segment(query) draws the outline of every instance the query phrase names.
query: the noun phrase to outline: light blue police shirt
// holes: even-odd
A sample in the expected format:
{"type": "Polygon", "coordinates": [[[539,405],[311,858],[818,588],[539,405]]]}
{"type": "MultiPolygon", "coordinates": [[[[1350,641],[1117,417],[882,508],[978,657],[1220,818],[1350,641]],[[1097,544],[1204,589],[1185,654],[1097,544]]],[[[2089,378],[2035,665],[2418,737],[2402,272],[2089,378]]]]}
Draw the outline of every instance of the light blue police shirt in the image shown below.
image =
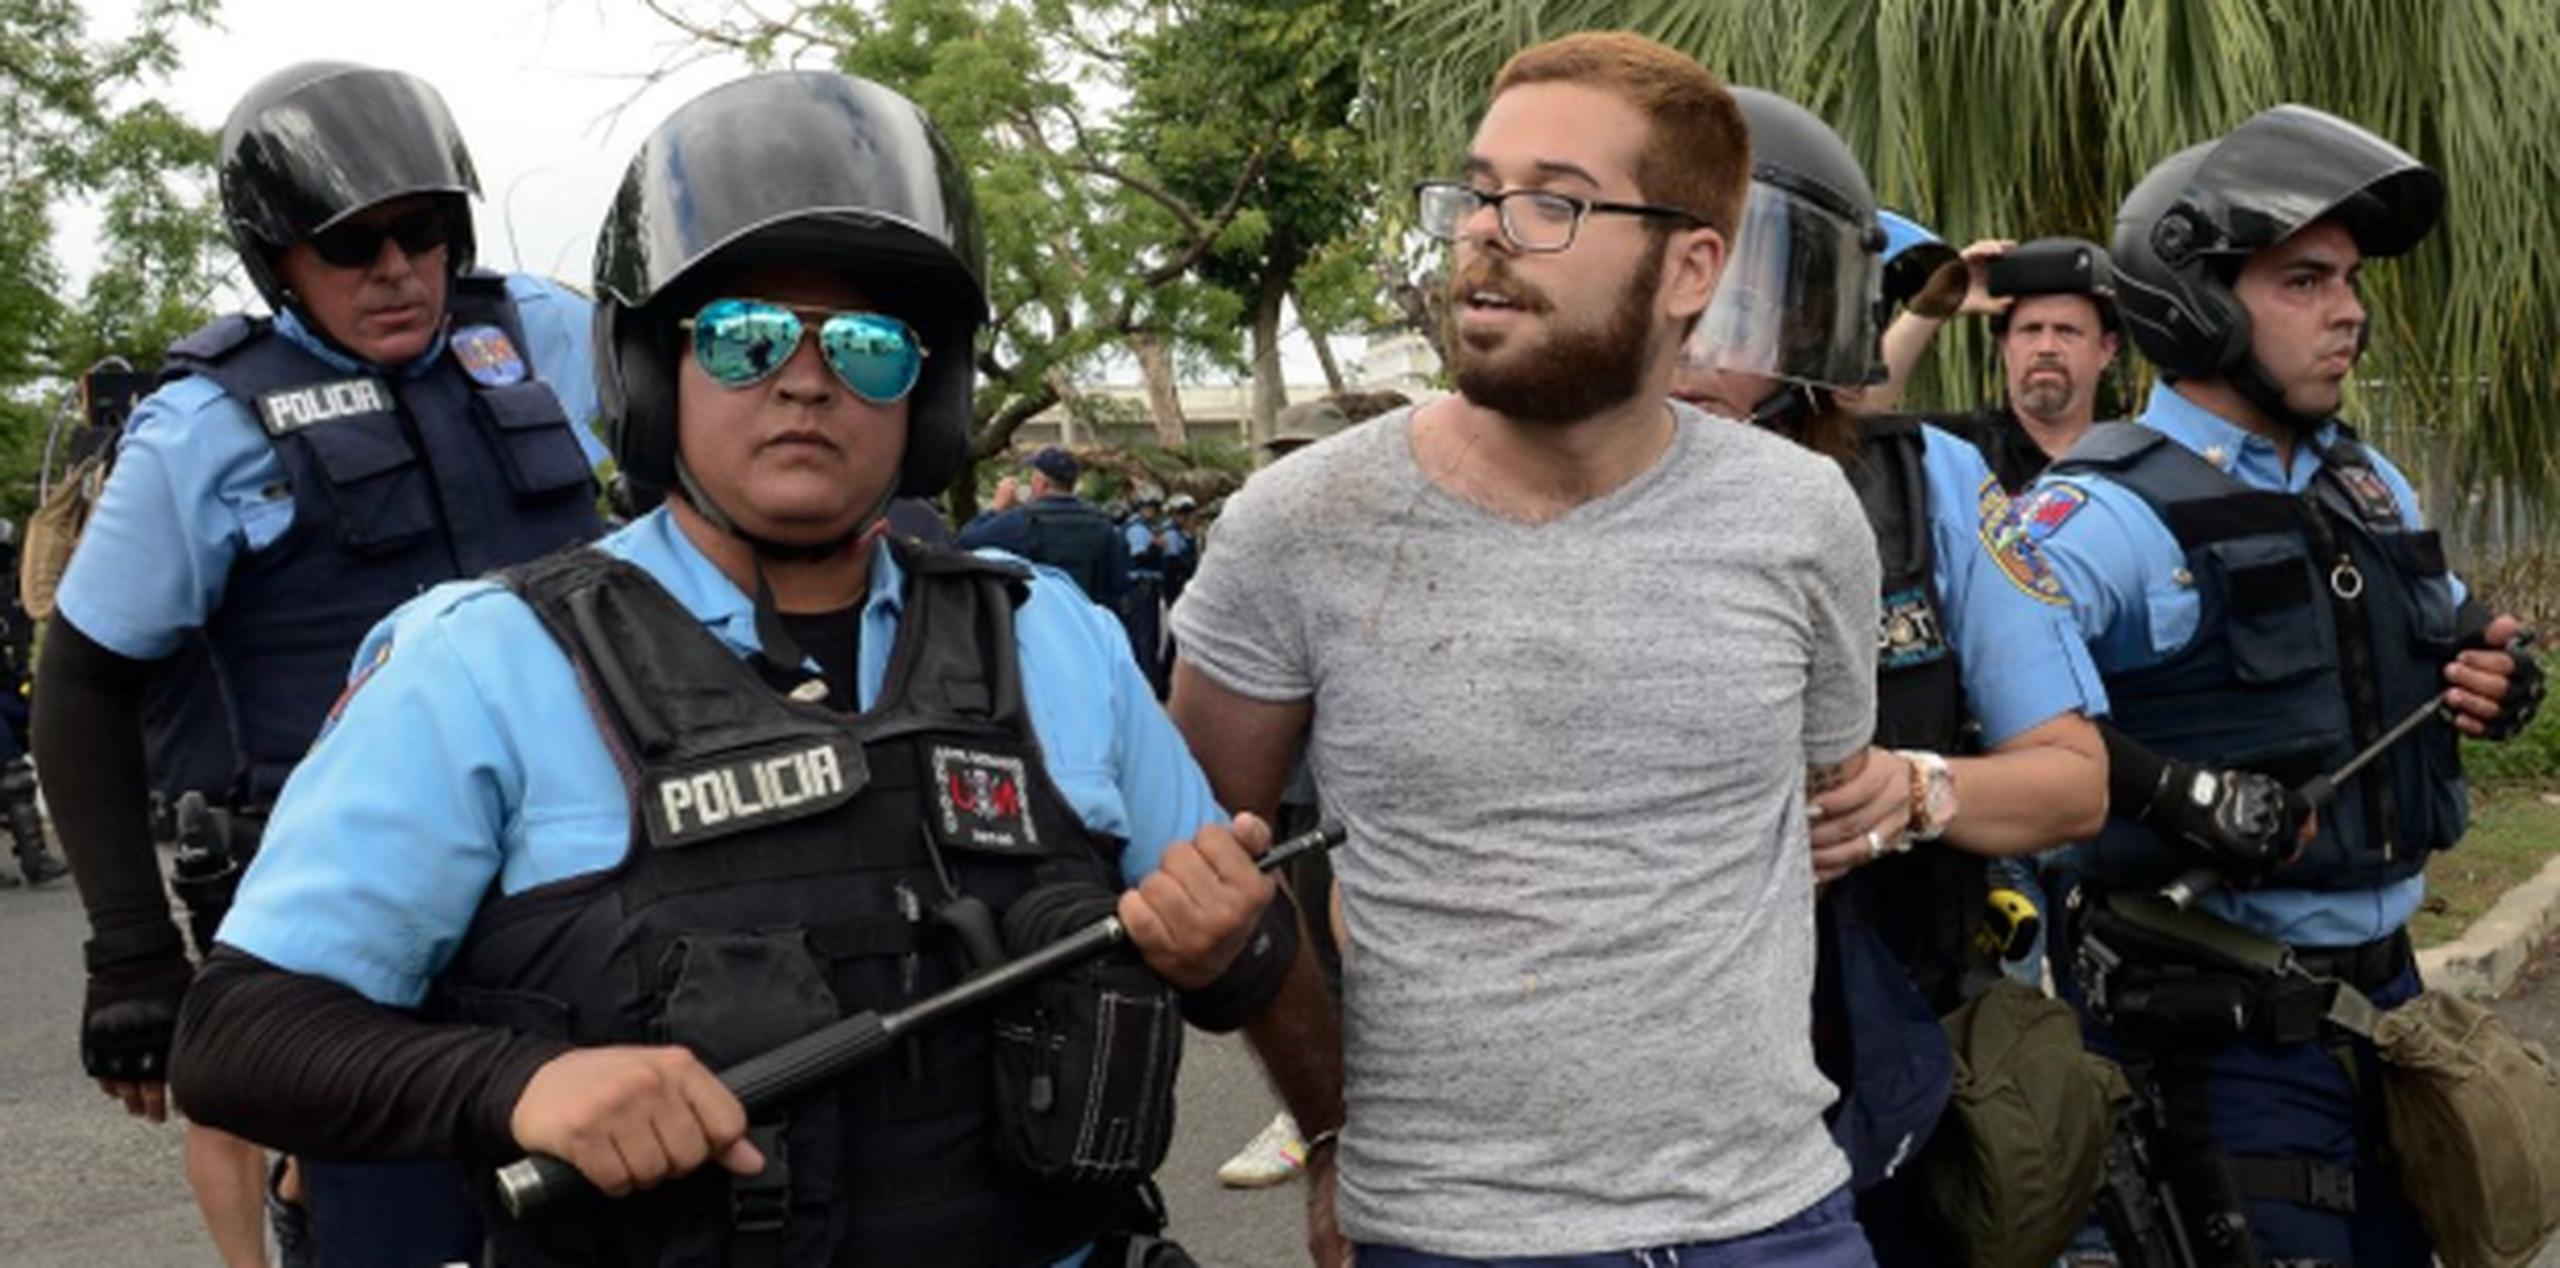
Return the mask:
{"type": "MultiPolygon", "coordinates": [[[[2018,503],[2024,535],[2035,541],[2071,598],[2074,617],[2101,671],[2122,674],[2156,664],[2187,647],[2200,623],[2200,601],[2192,587],[2179,581],[2186,557],[2175,537],[2141,497],[2100,473],[2046,474],[2018,503]]],[[[2382,938],[2405,924],[2424,897],[2422,874],[2373,888],[2341,891],[2286,890],[2217,891],[2202,900],[2204,910],[2266,936],[2300,946],[2345,946],[2382,938]]],[[[2288,470],[2271,441],[2216,415],[2162,383],[2155,386],[2138,423],[2160,432],[2251,489],[2301,494],[2317,473],[2323,450],[2340,435],[2334,422],[2322,425],[2309,444],[2297,445],[2288,470]]],[[[2416,495],[2404,475],[2381,454],[2366,450],[2412,528],[2422,527],[2416,495]]],[[[2467,594],[2459,578],[2451,579],[2456,604],[2467,594]]]]}
{"type": "MultiPolygon", "coordinates": [[[[414,1007],[449,961],[493,885],[506,895],[618,865],[633,840],[627,790],[565,654],[522,601],[493,581],[443,584],[398,609],[367,635],[337,715],[287,783],[219,939],[284,969],[335,980],[386,1006],[414,1007]]],[[[1015,625],[1027,706],[1052,780],[1086,826],[1127,840],[1121,872],[1132,885],[1156,869],[1165,848],[1224,818],[1202,774],[1134,664],[1121,626],[1059,573],[1039,568],[1015,625]]],[[[701,554],[662,507],[603,539],[597,546],[644,569],[742,658],[758,649],[750,598],[701,554]]],[[[858,702],[869,709],[881,691],[902,608],[902,573],[884,544],[877,551],[862,616],[858,702]]]]}
{"type": "Polygon", "coordinates": [[[1123,526],[1123,539],[1132,560],[1133,569],[1137,575],[1155,575],[1155,569],[1138,569],[1135,561],[1155,546],[1155,533],[1143,519],[1133,517],[1123,526]]]}
{"type": "Polygon", "coordinates": [[[1934,556],[1934,573],[1947,643],[1956,652],[1968,705],[1981,726],[1984,747],[1992,747],[2074,709],[2094,719],[2107,711],[2107,700],[2101,680],[2070,620],[2068,606],[2049,576],[2039,574],[2031,552],[1998,550],[1984,523],[2006,512],[2006,496],[1976,448],[1939,429],[1923,425],[1923,455],[1934,556]]]}
{"type": "MultiPolygon", "coordinates": [[[[287,472],[248,404],[233,400],[208,378],[192,376],[162,387],[137,407],[122,435],[116,462],[62,581],[56,598],[61,613],[92,640],[123,656],[152,661],[174,653],[185,632],[204,626],[221,604],[230,571],[238,557],[273,544],[291,524],[294,511],[287,472]]],[[[522,316],[532,367],[561,399],[591,466],[602,462],[606,452],[594,435],[596,392],[590,352],[590,301],[545,280],[515,274],[506,282],[522,316]]],[[[315,336],[290,309],[275,318],[276,331],[338,369],[357,372],[359,364],[315,336]]],[[[400,371],[409,377],[424,373],[446,351],[441,333],[425,353],[400,371]]]]}

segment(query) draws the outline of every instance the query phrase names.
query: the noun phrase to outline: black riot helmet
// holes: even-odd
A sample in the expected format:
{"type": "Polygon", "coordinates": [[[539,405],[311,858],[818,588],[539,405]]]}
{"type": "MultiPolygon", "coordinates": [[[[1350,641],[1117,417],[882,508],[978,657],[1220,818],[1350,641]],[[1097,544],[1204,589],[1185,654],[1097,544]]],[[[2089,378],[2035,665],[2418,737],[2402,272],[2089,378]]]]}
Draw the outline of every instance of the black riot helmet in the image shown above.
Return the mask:
{"type": "Polygon", "coordinates": [[[472,264],[475,243],[466,200],[480,193],[475,169],[444,101],[433,87],[413,75],[341,62],[305,62],[285,68],[256,83],[233,108],[221,132],[218,187],[231,240],[253,283],[272,308],[282,310],[289,298],[273,270],[272,255],[365,209],[403,196],[435,195],[452,201],[447,266],[457,274],[472,264]]]}
{"type": "Polygon", "coordinates": [[[1689,364],[1769,376],[1807,387],[1859,388],[1881,379],[1883,371],[1878,321],[1887,237],[1868,178],[1846,142],[1817,116],[1791,101],[1760,89],[1736,87],[1731,90],[1749,129],[1753,168],[1743,220],[1713,303],[1693,333],[1685,355],[1689,364]]]}
{"type": "Polygon", "coordinates": [[[1750,406],[1748,422],[1825,447],[1806,432],[1813,420],[1837,414],[1830,389],[1857,389],[1885,379],[1881,342],[1887,231],[1863,168],[1840,135],[1805,108],[1764,90],[1736,86],[1731,91],[1746,121],[1753,163],[1744,214],[1713,301],[1682,350],[1683,367],[1736,372],[1778,380],[1778,385],[1750,406]]]}
{"type": "Polygon", "coordinates": [[[2251,355],[2253,333],[2248,314],[2229,287],[2247,257],[2322,219],[2339,219],[2367,257],[2393,257],[2412,249],[2436,224],[2446,199],[2442,177],[2406,152],[2354,124],[2303,105],[2283,105],[2261,112],[2218,140],[2180,151],[2153,168],[2119,207],[2113,255],[2118,307],[2137,347],[2169,377],[2224,376],[2277,421],[2296,422],[2251,355]]]}
{"type": "Polygon", "coordinates": [[[928,354],[910,398],[908,432],[898,490],[913,497],[937,495],[965,465],[976,339],[986,323],[985,268],[979,221],[969,180],[954,152],[916,104],[883,85],[833,72],[783,71],[755,75],[712,90],[681,106],[651,134],[630,163],[598,238],[594,280],[599,396],[613,454],[635,481],[664,490],[680,483],[677,435],[677,322],[709,298],[706,264],[840,269],[858,277],[876,304],[913,325],[928,354]]]}
{"type": "MultiPolygon", "coordinates": [[[[2023,298],[2046,295],[2076,295],[2090,301],[2105,332],[2120,333],[2120,319],[2115,306],[2116,292],[2112,262],[2106,250],[2087,240],[2066,236],[2033,239],[2007,250],[1991,262],[1987,284],[1991,295],[2023,298]]],[[[1990,324],[1994,334],[2006,334],[2011,309],[2005,308],[1991,316],[1990,324]]]]}

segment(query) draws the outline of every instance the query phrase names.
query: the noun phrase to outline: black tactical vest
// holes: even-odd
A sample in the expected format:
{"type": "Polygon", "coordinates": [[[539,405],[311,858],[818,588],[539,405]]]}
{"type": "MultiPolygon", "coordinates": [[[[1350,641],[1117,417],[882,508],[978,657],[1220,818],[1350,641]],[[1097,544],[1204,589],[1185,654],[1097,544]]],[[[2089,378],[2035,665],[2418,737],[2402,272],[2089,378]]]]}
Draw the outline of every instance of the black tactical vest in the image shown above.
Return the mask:
{"type": "MultiPolygon", "coordinates": [[[[2292,786],[2332,769],[2444,687],[2440,668],[2456,651],[2456,610],[2439,534],[2410,529],[2399,504],[2360,443],[2344,427],[2302,495],[2250,489],[2152,428],[2101,426],[2055,464],[2056,474],[2099,473],[2147,502],[2184,551],[2181,573],[2200,603],[2199,626],[2189,644],[2158,664],[2106,675],[2113,725],[2158,753],[2207,767],[2260,770],[2292,786]]],[[[2347,784],[2318,818],[2318,836],[2275,880],[2283,887],[2322,890],[2366,888],[2407,877],[2458,840],[2468,822],[2456,733],[2433,724],[2403,741],[2347,784]]],[[[2193,854],[2119,815],[2083,853],[2092,878],[2112,887],[2156,887],[2193,865],[2193,854]]]]}
{"type": "MultiPolygon", "coordinates": [[[[630,787],[635,816],[629,853],[616,868],[489,901],[437,987],[446,1017],[564,1037],[578,1044],[685,1043],[716,1071],[859,1010],[888,1010],[953,985],[970,965],[933,913],[960,894],[982,899],[998,917],[1035,885],[1081,879],[1119,890],[1118,842],[1090,832],[1048,779],[1024,704],[1012,621],[1024,580],[1017,568],[902,541],[893,545],[909,579],[899,634],[876,708],[854,717],[783,694],[805,676],[742,661],[639,568],[589,549],[565,552],[505,574],[571,658],[630,787]]],[[[522,1225],[492,1221],[500,1264],[726,1265],[761,1259],[788,1265],[1048,1265],[1124,1222],[1129,1206],[1115,1195],[1043,1189],[1000,1168],[990,1143],[992,1065],[984,1015],[925,1029],[888,1056],[757,1119],[781,1125],[778,1167],[734,1183],[715,1168],[623,1203],[591,1197],[522,1225]]]]}
{"type": "MultiPolygon", "coordinates": [[[[258,418],[285,470],[293,503],[293,523],[279,539],[236,560],[206,631],[237,726],[243,791],[254,804],[269,802],[318,732],[364,634],[386,613],[432,585],[518,563],[601,534],[592,473],[560,401],[527,361],[521,321],[500,277],[474,274],[453,280],[449,311],[457,336],[483,326],[501,331],[521,362],[515,382],[486,385],[467,375],[454,345],[418,376],[342,370],[274,331],[264,319],[227,317],[171,347],[168,374],[208,377],[258,418]]],[[[502,345],[480,336],[471,348],[485,353],[502,345]]]]}
{"type": "MultiPolygon", "coordinates": [[[[1970,749],[1960,666],[1941,617],[1943,605],[1937,588],[1922,426],[1912,417],[1864,419],[1860,454],[1843,466],[1875,533],[1882,578],[1881,623],[1878,634],[1878,716],[1874,742],[1879,746],[1956,754],[1970,749]]],[[[1932,1006],[1942,1014],[1956,1006],[1964,968],[1974,956],[1972,936],[1982,917],[1987,885],[1984,860],[1944,844],[1918,842],[1911,851],[1861,866],[1830,886],[1830,901],[1845,903],[1892,948],[1932,1006]]]]}

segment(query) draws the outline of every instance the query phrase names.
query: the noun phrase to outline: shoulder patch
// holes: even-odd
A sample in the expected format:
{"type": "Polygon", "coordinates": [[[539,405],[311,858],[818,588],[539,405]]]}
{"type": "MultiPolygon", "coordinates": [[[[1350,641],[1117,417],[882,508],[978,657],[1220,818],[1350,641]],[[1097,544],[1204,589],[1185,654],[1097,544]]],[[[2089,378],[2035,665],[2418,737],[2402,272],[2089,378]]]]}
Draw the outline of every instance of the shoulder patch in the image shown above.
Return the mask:
{"type": "Polygon", "coordinates": [[[2039,601],[2057,605],[2067,604],[2069,599],[2038,545],[2087,503],[2087,492],[2069,484],[2056,483],[2044,486],[2008,503],[2006,514],[1982,519],[1982,543],[2009,582],[2039,601]]]}
{"type": "Polygon", "coordinates": [[[1977,521],[1982,524],[1991,524],[2005,517],[2008,513],[2012,499],[2000,482],[1997,474],[1986,474],[1976,490],[1977,504],[1977,521]]]}
{"type": "Polygon", "coordinates": [[[366,414],[391,412],[397,407],[390,387],[378,378],[363,376],[276,391],[260,397],[257,402],[258,415],[270,437],[280,437],[319,423],[366,414]]]}
{"type": "Polygon", "coordinates": [[[333,729],[356,694],[391,657],[394,645],[391,637],[385,637],[376,647],[373,655],[351,675],[349,680],[327,712],[319,734],[325,736],[333,729]]]}
{"type": "Polygon", "coordinates": [[[454,355],[468,377],[484,387],[500,387],[522,382],[527,376],[526,362],[504,331],[495,325],[480,324],[460,327],[451,334],[449,341],[454,355]]]}

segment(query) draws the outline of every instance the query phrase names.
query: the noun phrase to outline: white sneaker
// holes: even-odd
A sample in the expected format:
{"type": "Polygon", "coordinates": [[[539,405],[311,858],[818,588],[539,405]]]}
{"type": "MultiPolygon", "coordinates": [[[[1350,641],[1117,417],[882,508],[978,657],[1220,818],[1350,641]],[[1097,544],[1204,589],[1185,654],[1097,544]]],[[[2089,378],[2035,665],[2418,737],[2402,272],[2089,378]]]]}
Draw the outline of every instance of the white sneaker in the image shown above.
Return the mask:
{"type": "Polygon", "coordinates": [[[1307,1150],[1294,1118],[1284,1110],[1237,1154],[1219,1167],[1216,1173],[1218,1181],[1227,1187],[1252,1189],[1276,1186],[1297,1177],[1305,1169],[1307,1150]]]}

